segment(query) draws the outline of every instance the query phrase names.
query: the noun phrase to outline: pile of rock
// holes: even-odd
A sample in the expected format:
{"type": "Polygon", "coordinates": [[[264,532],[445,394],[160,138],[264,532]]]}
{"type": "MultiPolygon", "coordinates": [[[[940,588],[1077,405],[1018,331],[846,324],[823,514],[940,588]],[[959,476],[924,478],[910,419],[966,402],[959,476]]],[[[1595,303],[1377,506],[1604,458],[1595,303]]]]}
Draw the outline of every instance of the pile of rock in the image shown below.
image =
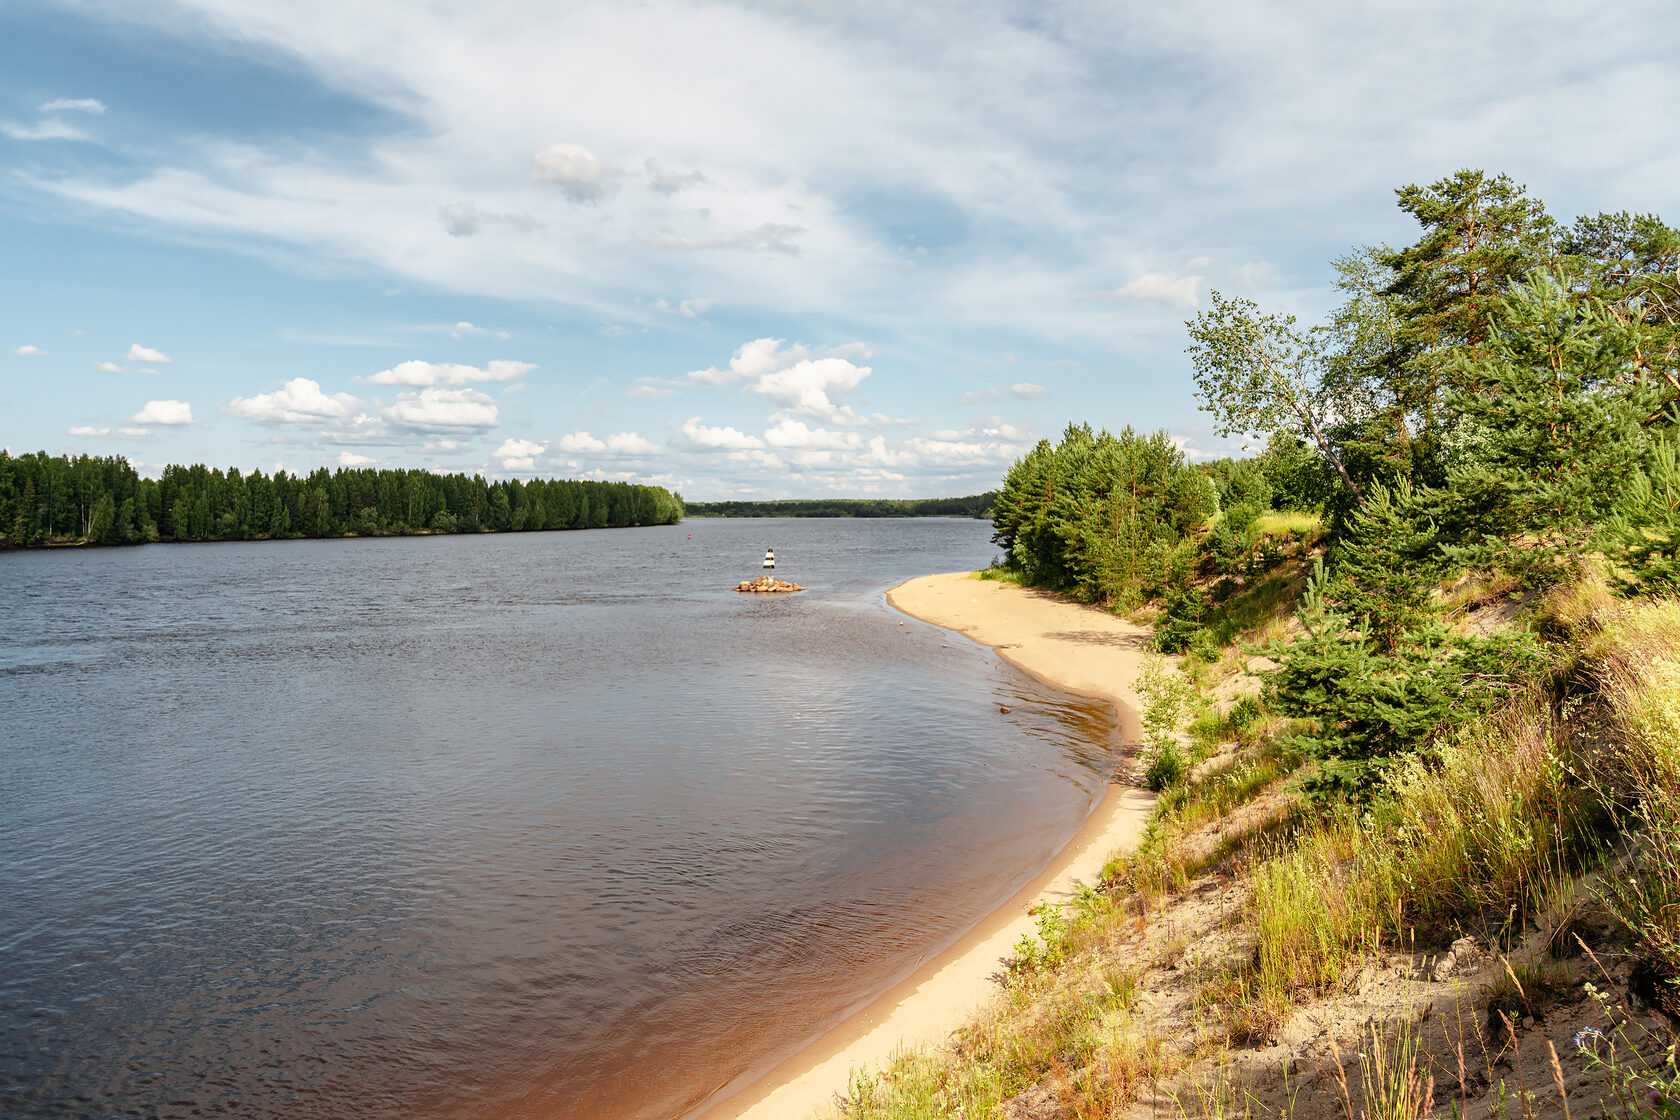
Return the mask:
{"type": "Polygon", "coordinates": [[[742,581],[735,589],[740,592],[771,593],[794,592],[806,590],[802,586],[770,576],[762,576],[754,580],[742,581]]]}

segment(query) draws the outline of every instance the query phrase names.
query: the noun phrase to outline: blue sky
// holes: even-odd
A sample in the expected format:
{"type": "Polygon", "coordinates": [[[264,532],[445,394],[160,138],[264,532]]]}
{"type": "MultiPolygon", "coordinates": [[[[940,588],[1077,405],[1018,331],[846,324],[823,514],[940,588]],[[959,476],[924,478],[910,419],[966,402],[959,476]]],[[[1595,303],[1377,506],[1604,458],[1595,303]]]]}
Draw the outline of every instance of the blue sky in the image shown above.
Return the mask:
{"type": "Polygon", "coordinates": [[[1359,244],[1412,238],[1391,191],[1471,165],[1514,175],[1561,216],[1628,208],[1680,219],[1679,10],[1666,3],[1572,4],[764,4],[159,0],[80,3],[0,5],[0,443],[12,449],[128,455],[148,474],[170,461],[296,470],[359,464],[657,481],[692,497],[961,494],[993,487],[1011,460],[1070,421],[1169,429],[1193,456],[1226,452],[1193,403],[1182,325],[1215,288],[1311,318],[1331,304],[1329,258],[1359,244]]]}

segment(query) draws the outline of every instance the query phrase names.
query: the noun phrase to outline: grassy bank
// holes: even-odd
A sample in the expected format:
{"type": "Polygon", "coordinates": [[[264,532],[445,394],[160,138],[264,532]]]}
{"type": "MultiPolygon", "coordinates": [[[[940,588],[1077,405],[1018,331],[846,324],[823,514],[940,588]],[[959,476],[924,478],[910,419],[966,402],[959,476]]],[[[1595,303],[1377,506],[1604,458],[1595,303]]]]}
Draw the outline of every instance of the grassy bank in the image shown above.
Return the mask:
{"type": "Polygon", "coordinates": [[[1273,713],[1242,670],[1259,635],[1289,627],[1288,606],[1262,607],[1264,581],[1231,608],[1253,614],[1233,644],[1172,671],[1183,681],[1167,733],[1187,762],[1184,778],[1164,789],[1146,839],[1069,906],[1040,912],[1037,937],[1020,945],[996,1001],[946,1046],[906,1054],[887,1069],[859,1073],[835,1117],[1385,1116],[1510,1115],[1665,1115],[1676,1079],[1664,1007],[1680,1008],[1671,978],[1680,974],[1680,602],[1617,600],[1601,580],[1587,575],[1511,612],[1506,581],[1437,589],[1437,602],[1464,627],[1491,610],[1502,627],[1544,634],[1546,658],[1521,689],[1390,771],[1369,801],[1328,806],[1302,792],[1312,762],[1290,748],[1300,725],[1273,713]]]}

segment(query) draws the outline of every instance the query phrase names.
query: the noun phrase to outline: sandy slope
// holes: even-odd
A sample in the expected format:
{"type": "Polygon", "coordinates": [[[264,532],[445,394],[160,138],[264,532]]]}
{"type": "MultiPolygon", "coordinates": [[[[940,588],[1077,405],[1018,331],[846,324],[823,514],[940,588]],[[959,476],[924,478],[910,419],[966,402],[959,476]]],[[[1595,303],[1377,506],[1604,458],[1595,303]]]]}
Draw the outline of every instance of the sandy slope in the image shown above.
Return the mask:
{"type": "MultiPolygon", "coordinates": [[[[1040,898],[1067,898],[1079,882],[1094,883],[1104,862],[1116,851],[1136,843],[1152,806],[1152,796],[1141,790],[1115,785],[1082,831],[1037,879],[957,943],[814,1044],[704,1115],[710,1120],[803,1120],[846,1088],[852,1069],[884,1063],[900,1045],[940,1041],[984,1004],[997,989],[993,977],[1017,940],[1034,929],[1026,910],[1040,898]]],[[[913,617],[960,632],[979,643],[995,647],[1007,661],[1058,687],[1112,701],[1117,706],[1128,743],[1137,742],[1137,701],[1130,688],[1142,661],[1147,631],[1101,611],[1043,592],[957,573],[917,578],[890,591],[888,602],[913,617]]]]}

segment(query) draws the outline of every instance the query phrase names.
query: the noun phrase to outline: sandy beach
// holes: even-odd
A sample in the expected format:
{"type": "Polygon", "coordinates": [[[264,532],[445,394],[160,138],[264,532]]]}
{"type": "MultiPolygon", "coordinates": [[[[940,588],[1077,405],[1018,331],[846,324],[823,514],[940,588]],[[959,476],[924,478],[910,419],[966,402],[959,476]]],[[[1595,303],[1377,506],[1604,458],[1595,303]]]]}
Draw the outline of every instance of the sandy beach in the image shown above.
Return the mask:
{"type": "MultiPolygon", "coordinates": [[[[901,1047],[941,1041],[987,1003],[997,991],[995,978],[1017,939],[1035,929],[1027,910],[1039,900],[1069,898],[1080,883],[1093,883],[1109,856],[1138,842],[1154,800],[1145,790],[1112,784],[1080,832],[1039,876],[957,942],[814,1043],[703,1114],[706,1120],[803,1120],[833,1101],[856,1069],[883,1064],[901,1047]]],[[[1053,686],[1110,701],[1118,711],[1128,745],[1138,742],[1137,700],[1131,689],[1145,651],[1149,631],[1097,609],[1015,584],[975,579],[969,572],[918,577],[888,592],[888,603],[914,618],[955,631],[997,650],[1004,659],[1053,686]]]]}

